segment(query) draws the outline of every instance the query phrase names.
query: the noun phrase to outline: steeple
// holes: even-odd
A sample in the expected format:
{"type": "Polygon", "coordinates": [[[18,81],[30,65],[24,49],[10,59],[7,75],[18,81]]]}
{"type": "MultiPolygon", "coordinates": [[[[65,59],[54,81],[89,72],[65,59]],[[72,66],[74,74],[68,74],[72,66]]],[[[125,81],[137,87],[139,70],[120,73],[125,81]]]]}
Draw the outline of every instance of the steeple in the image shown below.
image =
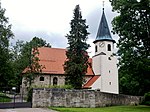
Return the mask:
{"type": "Polygon", "coordinates": [[[96,38],[94,42],[93,43],[97,42],[98,41],[104,41],[105,40],[114,42],[116,41],[112,39],[109,28],[107,22],[104,11],[104,5],[103,7],[103,11],[101,19],[98,30],[96,38]]]}

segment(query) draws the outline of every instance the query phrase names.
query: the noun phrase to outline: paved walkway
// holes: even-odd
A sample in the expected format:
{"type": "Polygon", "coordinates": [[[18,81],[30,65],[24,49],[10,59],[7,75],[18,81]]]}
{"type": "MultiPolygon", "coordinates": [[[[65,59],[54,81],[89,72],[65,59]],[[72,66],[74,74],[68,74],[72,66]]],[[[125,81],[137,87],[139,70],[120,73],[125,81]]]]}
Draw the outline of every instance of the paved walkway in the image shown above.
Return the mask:
{"type": "Polygon", "coordinates": [[[19,108],[17,109],[0,109],[0,112],[58,112],[56,111],[44,108],[19,108]]]}

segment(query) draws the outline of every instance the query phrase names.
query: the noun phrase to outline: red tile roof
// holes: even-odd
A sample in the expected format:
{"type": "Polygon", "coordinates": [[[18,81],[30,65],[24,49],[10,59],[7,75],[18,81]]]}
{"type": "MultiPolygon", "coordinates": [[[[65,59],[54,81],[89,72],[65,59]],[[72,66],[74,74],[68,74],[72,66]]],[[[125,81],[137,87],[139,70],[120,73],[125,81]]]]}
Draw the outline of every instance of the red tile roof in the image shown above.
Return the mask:
{"type": "Polygon", "coordinates": [[[44,66],[46,67],[42,69],[42,73],[57,74],[64,74],[63,66],[64,62],[66,59],[66,55],[64,55],[66,51],[65,49],[51,48],[46,47],[42,47],[38,49],[39,51],[39,57],[40,61],[39,64],[44,66]]]}
{"type": "Polygon", "coordinates": [[[100,76],[101,75],[96,75],[92,77],[83,87],[84,88],[89,88],[90,89],[93,84],[100,76]]]}
{"type": "MultiPolygon", "coordinates": [[[[66,56],[66,49],[55,48],[41,47],[42,48],[38,48],[39,52],[39,57],[40,61],[39,64],[44,66],[43,70],[42,68],[42,73],[53,74],[64,74],[64,71],[63,66],[65,61],[67,57],[66,56]]],[[[86,75],[94,75],[93,71],[91,66],[89,65],[87,69],[87,71],[86,75]]],[[[89,57],[89,62],[92,63],[92,59],[90,58],[89,57]]]]}

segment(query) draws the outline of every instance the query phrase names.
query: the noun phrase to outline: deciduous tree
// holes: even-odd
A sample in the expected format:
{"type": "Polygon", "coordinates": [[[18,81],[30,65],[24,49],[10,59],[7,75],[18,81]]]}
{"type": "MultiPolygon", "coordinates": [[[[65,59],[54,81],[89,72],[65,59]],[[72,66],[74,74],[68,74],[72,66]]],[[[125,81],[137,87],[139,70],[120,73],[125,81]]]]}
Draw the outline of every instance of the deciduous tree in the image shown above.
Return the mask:
{"type": "Polygon", "coordinates": [[[13,68],[14,74],[18,80],[17,83],[18,81],[17,85],[20,85],[21,83],[21,78],[22,80],[21,76],[23,75],[21,75],[25,68],[29,68],[27,69],[26,70],[26,74],[25,74],[22,76],[26,78],[26,83],[29,83],[30,86],[31,84],[34,79],[38,74],[39,73],[41,72],[42,67],[39,63],[39,59],[38,56],[39,52],[38,51],[38,47],[51,47],[49,43],[45,43],[47,42],[41,38],[37,37],[35,37],[29,42],[25,42],[25,43],[22,41],[17,41],[15,46],[14,44],[12,51],[11,49],[12,53],[12,63],[14,66],[13,68]]]}
{"type": "Polygon", "coordinates": [[[9,49],[9,42],[11,37],[12,39],[13,35],[13,34],[11,30],[11,25],[9,25],[8,19],[9,18],[5,17],[5,12],[6,10],[1,7],[1,2],[0,5],[0,81],[1,79],[0,83],[0,87],[7,86],[9,85],[8,82],[10,78],[11,72],[10,73],[11,69],[11,65],[8,63],[10,63],[9,58],[10,60],[9,49]]]}
{"type": "Polygon", "coordinates": [[[137,95],[142,95],[150,90],[150,79],[150,74],[149,76],[150,70],[150,0],[110,0],[113,8],[113,11],[117,11],[119,14],[118,16],[114,18],[112,23],[113,25],[113,31],[119,35],[118,48],[119,48],[118,52],[119,58],[119,62],[120,92],[123,93],[137,95]]]}

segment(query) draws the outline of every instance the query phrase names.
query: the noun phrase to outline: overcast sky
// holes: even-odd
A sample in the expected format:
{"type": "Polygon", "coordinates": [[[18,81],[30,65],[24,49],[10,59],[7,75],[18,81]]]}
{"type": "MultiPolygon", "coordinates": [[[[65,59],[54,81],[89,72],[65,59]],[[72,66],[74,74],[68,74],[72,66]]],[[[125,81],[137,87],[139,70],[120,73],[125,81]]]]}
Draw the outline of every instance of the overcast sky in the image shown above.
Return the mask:
{"type": "MultiPolygon", "coordinates": [[[[114,12],[113,13],[109,0],[1,0],[1,2],[2,8],[6,8],[5,16],[9,18],[9,23],[12,24],[12,30],[15,36],[13,42],[19,39],[20,40],[29,41],[34,37],[36,36],[42,38],[52,45],[52,47],[59,48],[65,48],[69,45],[67,45],[67,40],[65,36],[70,30],[70,22],[73,17],[73,11],[76,5],[79,4],[82,12],[83,19],[86,19],[86,22],[89,27],[88,31],[90,32],[88,42],[91,46],[91,48],[87,51],[91,52],[90,55],[94,55],[94,44],[92,43],[96,37],[97,31],[101,17],[102,13],[103,2],[101,1],[105,1],[105,13],[110,30],[112,29],[111,22],[113,18],[118,14],[114,12]]],[[[113,39],[118,40],[118,37],[112,35],[113,39]]]]}

